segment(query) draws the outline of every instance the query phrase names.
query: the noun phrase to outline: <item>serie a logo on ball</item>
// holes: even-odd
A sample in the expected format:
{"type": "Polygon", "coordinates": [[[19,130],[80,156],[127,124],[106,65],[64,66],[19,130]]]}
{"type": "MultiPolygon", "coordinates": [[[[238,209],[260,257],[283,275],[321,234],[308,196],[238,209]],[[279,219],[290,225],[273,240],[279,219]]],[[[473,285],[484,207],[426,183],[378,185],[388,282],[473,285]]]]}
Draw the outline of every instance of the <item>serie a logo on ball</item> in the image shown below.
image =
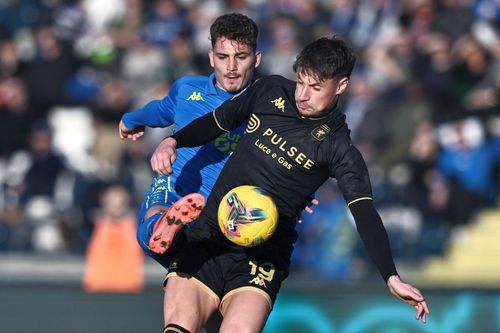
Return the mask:
{"type": "Polygon", "coordinates": [[[260,245],[271,237],[276,229],[278,221],[278,213],[276,205],[271,196],[265,191],[259,187],[248,185],[243,185],[230,190],[224,197],[219,205],[218,212],[218,220],[219,226],[222,232],[229,240],[238,245],[248,247],[260,245]]]}

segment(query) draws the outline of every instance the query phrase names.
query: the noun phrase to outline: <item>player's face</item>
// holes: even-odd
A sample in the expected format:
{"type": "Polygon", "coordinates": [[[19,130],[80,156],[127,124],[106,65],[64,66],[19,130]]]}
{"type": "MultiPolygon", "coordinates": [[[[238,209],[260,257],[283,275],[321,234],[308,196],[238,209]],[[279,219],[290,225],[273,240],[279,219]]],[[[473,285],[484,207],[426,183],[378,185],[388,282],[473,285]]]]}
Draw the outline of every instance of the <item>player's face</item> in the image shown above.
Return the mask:
{"type": "Polygon", "coordinates": [[[306,117],[321,117],[327,114],[336,102],[337,96],[343,93],[347,87],[349,78],[345,77],[337,81],[333,79],[320,80],[314,76],[307,73],[299,73],[297,76],[297,82],[295,94],[296,105],[301,116],[306,117]]]}
{"type": "Polygon", "coordinates": [[[216,77],[216,83],[219,87],[228,92],[235,93],[243,89],[251,80],[253,76],[255,68],[259,66],[261,56],[260,52],[256,52],[249,45],[222,37],[216,40],[213,50],[208,51],[211,65],[214,69],[216,77]]]}

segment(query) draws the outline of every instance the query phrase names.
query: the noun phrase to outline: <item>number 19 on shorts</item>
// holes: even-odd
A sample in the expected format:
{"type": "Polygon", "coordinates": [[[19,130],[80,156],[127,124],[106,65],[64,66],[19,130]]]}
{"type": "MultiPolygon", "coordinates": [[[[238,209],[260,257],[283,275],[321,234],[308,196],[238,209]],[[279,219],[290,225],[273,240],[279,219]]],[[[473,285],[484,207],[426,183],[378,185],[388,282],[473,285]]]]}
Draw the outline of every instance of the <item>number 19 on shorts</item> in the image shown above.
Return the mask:
{"type": "Polygon", "coordinates": [[[249,261],[250,269],[251,269],[250,274],[255,277],[251,280],[249,282],[265,288],[267,288],[266,283],[272,281],[275,271],[275,266],[271,263],[266,262],[261,264],[255,261],[249,261]]]}

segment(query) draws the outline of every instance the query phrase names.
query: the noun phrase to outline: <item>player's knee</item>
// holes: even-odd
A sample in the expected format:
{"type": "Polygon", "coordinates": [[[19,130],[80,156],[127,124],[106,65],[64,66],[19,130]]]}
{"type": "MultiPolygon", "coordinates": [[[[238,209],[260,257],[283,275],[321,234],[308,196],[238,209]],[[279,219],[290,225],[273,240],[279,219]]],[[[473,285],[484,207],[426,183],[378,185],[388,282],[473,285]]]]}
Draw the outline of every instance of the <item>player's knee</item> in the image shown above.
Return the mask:
{"type": "Polygon", "coordinates": [[[253,327],[247,323],[239,321],[232,321],[228,322],[228,321],[223,322],[221,326],[219,333],[232,333],[236,332],[241,333],[257,333],[261,332],[261,328],[253,327]]]}
{"type": "Polygon", "coordinates": [[[247,320],[243,320],[232,318],[234,319],[228,318],[224,318],[224,319],[220,328],[219,333],[231,333],[235,332],[242,333],[258,333],[262,331],[262,328],[258,327],[255,322],[247,320]]]}
{"type": "Polygon", "coordinates": [[[190,333],[190,331],[179,325],[175,324],[169,324],[164,328],[163,333],[190,333]]]}

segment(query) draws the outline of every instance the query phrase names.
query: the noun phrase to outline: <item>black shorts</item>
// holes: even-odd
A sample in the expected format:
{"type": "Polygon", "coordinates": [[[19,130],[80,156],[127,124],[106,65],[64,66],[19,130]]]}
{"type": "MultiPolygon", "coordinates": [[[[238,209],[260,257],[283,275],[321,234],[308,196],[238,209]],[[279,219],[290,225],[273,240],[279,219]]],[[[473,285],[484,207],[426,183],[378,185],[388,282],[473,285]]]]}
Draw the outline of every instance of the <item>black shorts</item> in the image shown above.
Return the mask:
{"type": "Polygon", "coordinates": [[[188,241],[185,237],[181,248],[172,258],[164,286],[170,276],[187,276],[192,277],[205,288],[219,306],[230,296],[240,291],[251,290],[262,294],[267,299],[271,310],[283,281],[288,275],[289,258],[284,258],[280,251],[274,251],[264,246],[260,246],[252,248],[245,248],[233,245],[220,234],[214,237],[188,241]]]}

